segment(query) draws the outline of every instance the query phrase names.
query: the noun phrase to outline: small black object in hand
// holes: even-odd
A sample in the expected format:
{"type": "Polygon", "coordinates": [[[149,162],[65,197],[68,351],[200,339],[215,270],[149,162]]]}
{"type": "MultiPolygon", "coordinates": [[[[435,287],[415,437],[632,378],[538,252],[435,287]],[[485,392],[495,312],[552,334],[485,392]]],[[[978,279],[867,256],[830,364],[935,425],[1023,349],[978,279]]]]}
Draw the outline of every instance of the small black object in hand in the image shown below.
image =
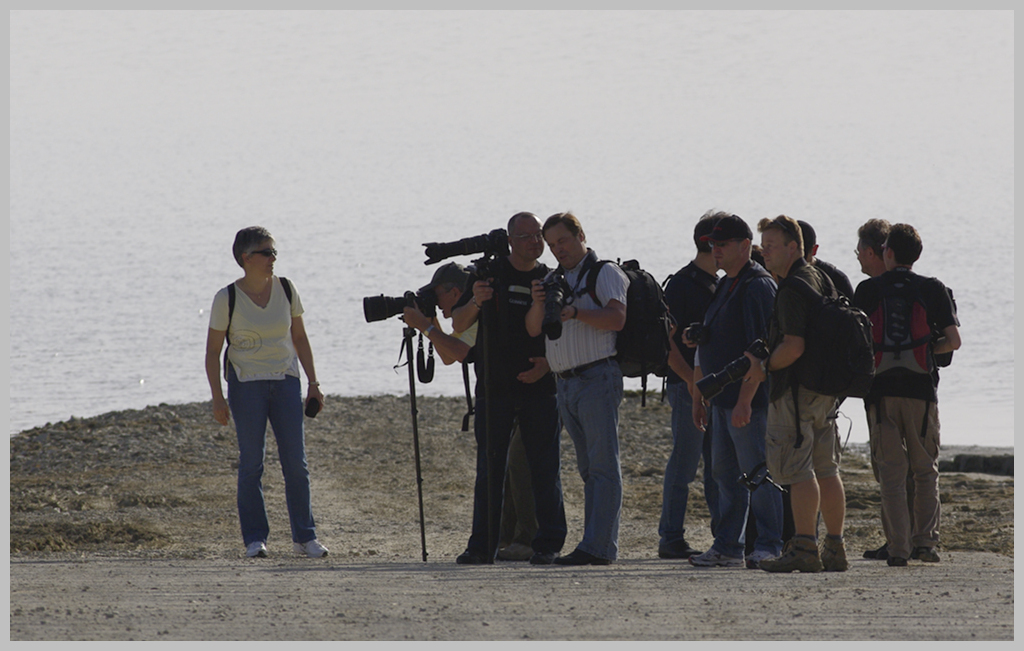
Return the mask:
{"type": "Polygon", "coordinates": [[[315,418],[321,409],[322,405],[320,401],[315,398],[311,397],[307,399],[305,410],[305,415],[311,418],[315,418]]]}

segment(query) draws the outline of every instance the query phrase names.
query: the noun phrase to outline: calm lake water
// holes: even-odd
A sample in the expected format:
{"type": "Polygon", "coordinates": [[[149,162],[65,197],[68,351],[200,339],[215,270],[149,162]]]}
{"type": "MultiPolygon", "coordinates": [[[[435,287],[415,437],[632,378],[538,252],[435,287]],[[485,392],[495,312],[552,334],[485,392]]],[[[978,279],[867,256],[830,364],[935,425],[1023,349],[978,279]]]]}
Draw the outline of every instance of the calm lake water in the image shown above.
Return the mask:
{"type": "MultiPolygon", "coordinates": [[[[10,432],[105,411],[209,399],[203,364],[209,307],[216,290],[240,275],[229,250],[236,230],[259,223],[276,235],[279,273],[293,280],[302,297],[320,379],[328,395],[405,394],[409,376],[395,366],[403,336],[401,321],[364,322],[362,297],[400,294],[427,281],[422,242],[457,240],[503,226],[510,215],[524,209],[542,216],[569,209],[581,218],[591,246],[603,257],[636,258],[660,280],[692,258],[691,225],[709,207],[731,210],[751,222],[783,212],[816,226],[822,258],[840,266],[856,283],[863,279],[853,255],[857,228],[871,217],[911,223],[923,234],[925,252],[915,271],[942,278],[957,294],[964,344],[939,386],[944,444],[1014,445],[1014,234],[1014,31],[1013,12],[14,12],[10,16],[10,432]]],[[[463,395],[461,372],[444,367],[419,395],[463,395]]],[[[867,440],[862,407],[855,399],[846,406],[854,442],[867,440]]]]}

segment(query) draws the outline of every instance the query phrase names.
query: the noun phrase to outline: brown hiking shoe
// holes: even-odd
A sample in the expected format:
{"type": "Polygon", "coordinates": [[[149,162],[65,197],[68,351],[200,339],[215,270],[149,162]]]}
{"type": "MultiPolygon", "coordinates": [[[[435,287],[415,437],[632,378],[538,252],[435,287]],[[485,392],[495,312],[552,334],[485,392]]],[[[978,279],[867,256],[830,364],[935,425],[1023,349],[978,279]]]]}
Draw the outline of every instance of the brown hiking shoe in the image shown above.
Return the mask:
{"type": "Polygon", "coordinates": [[[842,540],[837,541],[826,536],[821,543],[819,550],[819,555],[824,571],[842,572],[848,570],[849,564],[846,556],[844,544],[842,540]]]}
{"type": "Polygon", "coordinates": [[[818,549],[813,540],[795,537],[785,543],[782,555],[776,559],[767,559],[760,561],[759,568],[769,572],[819,572],[823,570],[822,562],[819,557],[818,549]]]}

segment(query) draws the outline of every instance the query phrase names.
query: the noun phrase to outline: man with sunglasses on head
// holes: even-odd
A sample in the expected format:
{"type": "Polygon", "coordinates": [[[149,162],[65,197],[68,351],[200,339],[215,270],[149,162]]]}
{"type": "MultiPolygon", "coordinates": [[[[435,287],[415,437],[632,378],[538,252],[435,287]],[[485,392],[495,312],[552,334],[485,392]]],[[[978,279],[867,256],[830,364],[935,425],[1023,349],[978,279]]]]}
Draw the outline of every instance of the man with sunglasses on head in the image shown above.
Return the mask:
{"type": "Polygon", "coordinates": [[[691,564],[702,567],[740,567],[757,568],[761,562],[778,556],[782,548],[783,504],[780,492],[767,485],[750,492],[739,480],[742,475],[764,466],[768,397],[766,386],[761,382],[751,381],[730,383],[707,404],[697,384],[703,377],[722,371],[728,364],[741,357],[753,342],[766,337],[776,288],[775,282],[762,266],[751,260],[751,229],[741,217],[723,212],[718,215],[712,231],[699,239],[711,243],[714,263],[726,273],[718,282],[714,297],[706,310],[700,336],[688,329],[684,334],[684,343],[697,345],[694,370],[693,397],[693,422],[702,431],[710,419],[713,475],[718,489],[718,520],[713,546],[704,553],[688,558],[691,564]],[[755,519],[757,536],[750,554],[745,557],[745,534],[748,517],[755,519]]]}
{"type": "Polygon", "coordinates": [[[843,539],[845,512],[845,494],[839,474],[840,449],[835,417],[836,397],[816,393],[797,383],[794,365],[804,352],[808,317],[813,307],[793,283],[803,281],[817,294],[831,293],[832,284],[824,273],[805,261],[802,233],[798,222],[784,214],[774,219],[762,219],[757,226],[762,236],[761,245],[767,268],[780,280],[777,297],[771,319],[768,359],[761,361],[746,353],[752,364],[745,380],[762,382],[771,374],[766,453],[768,469],[776,482],[789,486],[795,533],[786,544],[781,557],[761,562],[760,569],[771,572],[794,572],[845,571],[848,567],[843,539]],[[817,538],[817,519],[819,510],[828,533],[819,550],[817,538]]]}
{"type": "Polygon", "coordinates": [[[477,441],[477,473],[475,485],[472,532],[465,551],[455,560],[459,564],[475,565],[494,563],[499,541],[509,442],[517,423],[529,466],[534,499],[534,510],[538,527],[532,542],[531,564],[551,565],[562,548],[567,531],[560,479],[560,430],[555,393],[555,382],[547,364],[543,339],[527,333],[525,318],[531,304],[531,282],[547,275],[548,268],[538,260],[545,250],[540,221],[533,213],[522,212],[514,215],[508,222],[509,255],[495,259],[492,277],[481,277],[477,270],[470,279],[472,289],[464,294],[453,309],[453,329],[461,332],[480,322],[479,341],[490,341],[489,351],[475,351],[477,381],[474,430],[477,441]],[[480,320],[481,311],[488,301],[495,301],[494,319],[480,320]],[[485,386],[484,378],[489,378],[491,386],[485,386]]]}

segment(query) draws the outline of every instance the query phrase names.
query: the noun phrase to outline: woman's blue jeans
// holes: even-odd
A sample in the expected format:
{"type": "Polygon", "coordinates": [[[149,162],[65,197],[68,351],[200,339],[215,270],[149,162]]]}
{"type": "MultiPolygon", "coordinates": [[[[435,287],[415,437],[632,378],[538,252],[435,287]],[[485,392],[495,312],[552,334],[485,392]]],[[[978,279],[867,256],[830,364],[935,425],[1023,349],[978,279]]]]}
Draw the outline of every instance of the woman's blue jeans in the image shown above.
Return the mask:
{"type": "Polygon", "coordinates": [[[304,445],[303,404],[299,377],[287,376],[281,380],[260,380],[241,382],[236,378],[233,367],[228,368],[228,401],[235,424],[239,449],[237,504],[244,545],[268,539],[269,529],[261,478],[263,473],[266,443],[266,428],[269,420],[274,433],[285,483],[285,494],[291,528],[293,542],[304,543],[316,538],[314,520],[312,515],[310,481],[304,445]]]}

